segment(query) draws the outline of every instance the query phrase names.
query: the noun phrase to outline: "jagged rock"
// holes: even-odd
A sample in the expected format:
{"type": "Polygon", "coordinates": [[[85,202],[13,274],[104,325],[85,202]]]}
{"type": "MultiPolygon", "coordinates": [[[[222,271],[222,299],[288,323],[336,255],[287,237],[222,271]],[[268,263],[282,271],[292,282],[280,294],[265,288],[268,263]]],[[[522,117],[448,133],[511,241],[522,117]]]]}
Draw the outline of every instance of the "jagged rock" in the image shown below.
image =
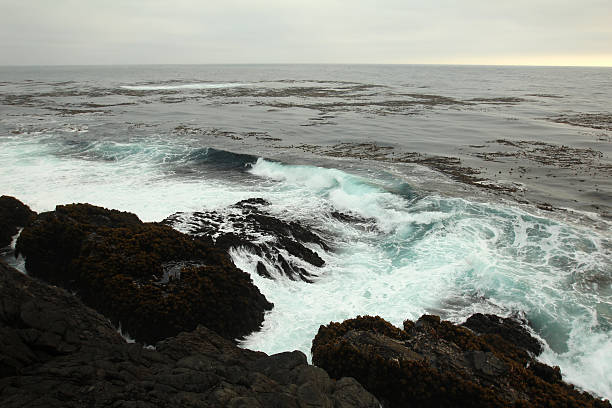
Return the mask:
{"type": "Polygon", "coordinates": [[[406,320],[402,331],[379,317],[361,317],[321,327],[313,342],[313,363],[323,368],[334,378],[349,376],[356,378],[368,390],[378,397],[385,407],[580,407],[610,407],[610,402],[596,399],[587,393],[579,392],[572,386],[561,381],[559,369],[535,361],[525,346],[532,347],[532,342],[525,342],[524,333],[517,332],[513,323],[493,316],[476,316],[468,325],[480,327],[485,333],[480,335],[464,327],[440,320],[438,316],[424,315],[416,322],[406,320]]]}
{"type": "Polygon", "coordinates": [[[516,320],[511,318],[502,318],[495,315],[478,313],[469,317],[462,325],[480,334],[490,333],[499,335],[503,338],[520,347],[536,355],[542,354],[543,349],[541,343],[536,339],[530,335],[528,331],[516,320]]]}
{"type": "Polygon", "coordinates": [[[259,275],[271,279],[273,275],[266,263],[278,273],[295,280],[299,279],[312,283],[314,276],[303,267],[305,263],[315,267],[320,267],[324,265],[324,261],[318,253],[306,247],[303,243],[313,243],[318,245],[324,250],[330,249],[323,239],[297,222],[293,221],[284,221],[265,212],[262,208],[271,204],[262,198],[250,198],[239,202],[222,211],[217,211],[186,213],[176,213],[165,219],[163,223],[171,226],[208,242],[213,242],[216,247],[228,250],[232,248],[245,248],[260,258],[256,270],[259,275]]]}
{"type": "Polygon", "coordinates": [[[18,233],[20,227],[23,227],[27,225],[33,220],[36,215],[29,207],[13,197],[4,195],[0,197],[0,248],[11,244],[12,237],[18,233]]]}
{"type": "Polygon", "coordinates": [[[269,356],[263,353],[242,349],[203,326],[157,343],[156,349],[144,348],[139,344],[127,344],[104,317],[83,305],[76,297],[61,289],[50,286],[22,274],[0,262],[0,382],[0,399],[3,408],[32,407],[173,407],[298,407],[377,408],[380,404],[351,377],[334,381],[321,369],[307,364],[305,356],[300,351],[269,356]]]}
{"type": "Polygon", "coordinates": [[[56,206],[55,211],[40,214],[32,224],[24,229],[17,242],[16,252],[25,255],[28,273],[76,292],[86,304],[110,318],[112,322],[138,340],[151,343],[187,330],[192,330],[199,324],[204,324],[230,339],[243,336],[259,328],[265,311],[273,307],[253,284],[249,276],[234,265],[226,252],[160,224],[141,222],[136,215],[85,204],[56,206]]]}

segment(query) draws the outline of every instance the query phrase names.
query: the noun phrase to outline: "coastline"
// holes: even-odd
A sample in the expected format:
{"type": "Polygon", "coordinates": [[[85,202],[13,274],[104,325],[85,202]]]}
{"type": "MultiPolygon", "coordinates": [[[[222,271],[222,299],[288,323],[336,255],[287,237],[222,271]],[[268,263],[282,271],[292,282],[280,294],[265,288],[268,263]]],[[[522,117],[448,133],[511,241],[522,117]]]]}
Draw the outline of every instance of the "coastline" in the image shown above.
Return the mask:
{"type": "MultiPolygon", "coordinates": [[[[58,206],[55,212],[19,218],[15,214],[27,212],[27,207],[3,196],[11,211],[3,213],[2,223],[24,228],[15,251],[25,253],[28,272],[59,284],[76,292],[72,294],[46,284],[0,263],[0,288],[4,300],[1,312],[3,337],[0,394],[10,407],[44,403],[48,406],[82,405],[88,401],[120,403],[129,394],[128,400],[149,406],[207,403],[219,406],[282,404],[306,404],[310,406],[377,407],[379,402],[351,377],[357,377],[387,407],[400,406],[411,401],[426,406],[438,406],[443,400],[454,406],[472,406],[475,398],[485,407],[512,404],[548,405],[551,396],[572,406],[610,407],[609,403],[579,392],[562,381],[559,370],[532,359],[542,351],[542,345],[522,327],[527,323],[493,316],[474,315],[463,325],[470,329],[457,327],[434,316],[424,316],[415,324],[406,320],[403,332],[377,317],[374,324],[354,325],[351,320],[321,328],[313,342],[314,362],[328,368],[330,359],[345,358],[341,349],[321,357],[322,343],[338,344],[324,331],[345,325],[364,332],[354,337],[340,333],[342,341],[358,341],[350,348],[368,360],[391,359],[391,364],[432,364],[422,374],[405,377],[419,393],[393,392],[394,387],[381,389],[361,375],[362,364],[350,357],[358,365],[340,375],[333,367],[331,379],[324,370],[306,364],[306,356],[298,351],[270,355],[237,348],[229,331],[223,337],[199,324],[192,332],[161,334],[156,345],[143,347],[142,343],[126,344],[109,321],[81,303],[81,298],[101,311],[110,310],[88,296],[88,279],[114,282],[110,262],[99,277],[86,270],[97,270],[95,252],[108,247],[102,237],[113,231],[113,242],[123,236],[129,240],[147,239],[141,243],[149,252],[159,250],[151,237],[143,236],[143,224],[133,215],[86,205],[58,206]],[[59,234],[72,235],[74,249],[62,248],[43,238],[59,234]],[[84,269],[78,280],[58,281],[62,273],[69,273],[79,265],[84,269]],[[450,376],[458,375],[469,381],[450,389],[444,386],[450,376]],[[382,334],[406,341],[402,347],[412,347],[413,351],[398,351],[401,343],[377,337],[382,334]],[[448,354],[449,366],[440,363],[441,350],[448,354]],[[51,259],[69,267],[64,270],[46,262],[51,259]],[[424,343],[419,330],[435,335],[424,343]],[[80,261],[68,261],[79,253],[88,255],[80,261]],[[509,382],[503,379],[510,372],[518,378],[509,382]],[[44,263],[40,257],[48,251],[53,255],[44,263]],[[516,368],[533,367],[518,375],[516,368]],[[85,235],[77,239],[76,231],[84,231],[85,235]],[[224,383],[222,394],[215,384],[224,383]],[[435,357],[424,350],[433,347],[435,357]],[[517,389],[527,382],[532,383],[528,388],[517,389]],[[518,367],[508,371],[508,364],[518,367]],[[42,383],[39,377],[50,378],[42,383]]],[[[112,292],[122,292],[132,279],[144,288],[148,285],[139,277],[156,269],[135,259],[131,247],[123,245],[121,257],[126,264],[113,266],[126,278],[112,292]]],[[[223,294],[214,287],[227,278],[207,270],[206,275],[212,282],[201,296],[213,296],[218,308],[223,294]]],[[[191,267],[184,259],[183,265],[167,280],[154,283],[169,290],[176,282],[185,281],[191,267]]],[[[152,325],[158,336],[161,322],[151,314],[146,321],[132,322],[124,320],[123,330],[134,330],[136,324],[152,325]]],[[[223,258],[209,258],[209,267],[231,267],[223,258]]],[[[226,320],[244,323],[244,311],[232,313],[226,320]]],[[[151,341],[147,330],[134,331],[140,338],[151,341]]],[[[192,306],[177,304],[179,313],[186,313],[192,306]]],[[[386,381],[380,373],[375,376],[377,382],[386,381]]],[[[208,325],[213,317],[209,315],[202,323],[208,325]]],[[[158,224],[150,224],[147,228],[164,228],[158,224]]],[[[156,260],[160,256],[152,252],[147,255],[156,260]]],[[[156,303],[168,297],[160,293],[156,303]]],[[[240,298],[233,296],[233,302],[241,303],[240,298]]],[[[197,239],[210,244],[206,237],[197,239]]],[[[174,320],[171,314],[164,318],[174,320]]]]}

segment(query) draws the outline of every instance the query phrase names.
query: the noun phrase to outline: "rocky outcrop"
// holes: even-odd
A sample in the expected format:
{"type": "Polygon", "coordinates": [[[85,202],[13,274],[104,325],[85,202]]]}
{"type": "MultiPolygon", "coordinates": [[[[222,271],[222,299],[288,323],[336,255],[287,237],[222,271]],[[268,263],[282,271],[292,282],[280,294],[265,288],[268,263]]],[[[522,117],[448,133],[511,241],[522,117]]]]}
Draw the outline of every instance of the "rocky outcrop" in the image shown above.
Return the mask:
{"type": "Polygon", "coordinates": [[[496,315],[476,313],[469,317],[462,325],[479,334],[496,334],[513,344],[536,355],[541,354],[544,350],[542,345],[538,340],[531,336],[529,332],[524,328],[518,320],[511,318],[502,318],[496,315]]]}
{"type": "Polygon", "coordinates": [[[4,195],[0,197],[0,248],[11,245],[12,237],[18,233],[20,227],[24,227],[30,223],[36,215],[29,207],[13,197],[4,195]]]}
{"type": "Polygon", "coordinates": [[[0,262],[0,394],[2,408],[93,407],[139,408],[160,407],[326,407],[347,408],[352,407],[375,408],[379,406],[376,399],[350,377],[334,381],[321,369],[307,364],[305,356],[299,351],[268,356],[263,353],[244,350],[202,326],[193,331],[157,343],[156,348],[144,348],[139,344],[127,344],[104,317],[83,305],[76,297],[61,289],[50,286],[22,274],[0,262]]]}
{"type": "Polygon", "coordinates": [[[225,251],[181,233],[165,225],[141,222],[136,215],[85,204],[56,206],[55,211],[40,214],[33,223],[22,231],[16,246],[16,252],[25,255],[27,273],[76,292],[85,303],[106,316],[136,339],[150,344],[183,331],[194,330],[198,324],[203,324],[229,339],[243,336],[259,328],[265,312],[273,307],[253,284],[248,274],[236,268],[225,251]]]}
{"type": "Polygon", "coordinates": [[[328,246],[322,238],[295,221],[285,221],[268,213],[264,209],[271,204],[260,198],[251,198],[237,203],[224,210],[216,211],[185,213],[176,213],[165,219],[163,223],[200,238],[213,242],[216,247],[228,250],[232,248],[245,248],[260,259],[256,269],[258,274],[270,279],[276,274],[286,276],[294,280],[300,279],[307,282],[313,282],[315,274],[307,271],[305,267],[320,267],[324,265],[324,261],[317,252],[304,245],[309,243],[318,245],[322,250],[329,250],[328,246]]]}
{"type": "Polygon", "coordinates": [[[361,317],[321,327],[313,342],[313,363],[323,368],[334,378],[345,376],[355,377],[367,389],[379,398],[385,407],[610,407],[609,402],[596,399],[589,394],[580,392],[562,381],[558,367],[553,368],[534,360],[531,351],[541,346],[535,341],[526,341],[527,332],[519,325],[492,315],[479,315],[469,319],[466,325],[475,328],[478,332],[440,320],[438,316],[424,315],[416,323],[406,320],[402,330],[378,317],[361,317]]]}

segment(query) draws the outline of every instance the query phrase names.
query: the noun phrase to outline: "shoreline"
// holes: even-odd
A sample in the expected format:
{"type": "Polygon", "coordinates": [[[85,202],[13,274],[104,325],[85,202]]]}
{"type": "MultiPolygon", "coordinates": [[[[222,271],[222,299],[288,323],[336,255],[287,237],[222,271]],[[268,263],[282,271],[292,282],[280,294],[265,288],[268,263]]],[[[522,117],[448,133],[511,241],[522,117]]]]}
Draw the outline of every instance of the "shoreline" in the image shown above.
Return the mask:
{"type": "MultiPolygon", "coordinates": [[[[122,230],[135,228],[133,234],[142,234],[141,225],[137,218],[132,214],[127,213],[123,213],[113,210],[107,210],[96,207],[80,204],[82,205],[75,205],[59,207],[55,211],[55,212],[43,214],[40,215],[32,221],[22,221],[21,224],[26,223],[25,235],[19,238],[19,242],[17,247],[17,251],[22,252],[28,247],[37,248],[35,251],[39,251],[41,248],[45,251],[52,250],[50,251],[55,251],[59,250],[58,254],[53,257],[59,257],[58,261],[65,263],[65,261],[60,258],[68,255],[61,255],[64,250],[54,249],[50,242],[45,243],[44,239],[41,241],[37,236],[43,237],[48,236],[49,232],[45,232],[46,229],[50,228],[54,229],[58,227],[52,227],[58,221],[54,221],[49,225],[49,221],[55,219],[60,221],[60,225],[65,224],[68,226],[72,225],[72,223],[77,222],[76,226],[78,226],[78,223],[82,223],[83,227],[78,227],[78,230],[84,228],[91,231],[88,233],[93,233],[93,236],[100,236],[95,240],[99,242],[94,245],[103,245],[99,247],[101,249],[96,249],[95,250],[96,246],[92,247],[92,249],[83,249],[79,250],[88,252],[93,250],[94,252],[106,247],[106,244],[103,244],[104,238],[103,237],[108,234],[115,229],[118,231],[122,230]],[[67,219],[62,215],[62,211],[65,211],[69,209],[72,213],[67,219]],[[92,231],[91,228],[95,228],[92,231]]],[[[265,206],[267,205],[264,200],[258,199],[250,199],[252,200],[247,200],[242,204],[238,203],[236,208],[242,208],[239,206],[243,206],[244,210],[241,211],[248,211],[244,214],[251,214],[255,216],[255,219],[260,219],[263,215],[258,208],[261,206],[265,206]]],[[[181,272],[177,272],[178,268],[175,272],[175,261],[171,261],[172,268],[168,270],[170,275],[168,279],[157,282],[158,277],[154,277],[157,283],[153,283],[156,285],[173,285],[172,280],[172,276],[175,279],[183,279],[179,276],[184,273],[187,274],[188,269],[192,267],[190,263],[182,260],[180,268],[183,268],[181,272]]],[[[49,268],[53,269],[54,267],[49,266],[45,266],[38,261],[35,263],[32,262],[37,258],[33,258],[33,254],[30,250],[26,250],[26,261],[27,263],[29,258],[29,264],[31,269],[33,266],[31,265],[38,265],[35,270],[38,270],[34,274],[34,276],[40,275],[42,271],[49,268]]],[[[99,269],[98,268],[93,260],[91,259],[95,260],[96,256],[89,255],[84,265],[85,268],[93,268],[93,270],[99,269]]],[[[81,290],[79,285],[73,287],[74,283],[69,283],[67,280],[70,289],[77,292],[86,293],[86,286],[81,287],[81,290]],[[85,290],[85,292],[81,291],[85,290]]],[[[129,249],[122,249],[122,251],[129,251],[122,255],[121,256],[122,259],[132,259],[134,262],[134,255],[130,255],[131,248],[127,247],[129,249]]],[[[341,219],[346,220],[350,222],[362,222],[359,220],[351,220],[350,218],[346,218],[346,215],[338,214],[337,216],[341,219]]],[[[42,275],[44,276],[48,276],[47,279],[51,279],[63,286],[62,281],[57,279],[57,277],[52,277],[55,275],[42,275]]],[[[252,240],[254,238],[248,236],[241,239],[246,239],[246,241],[241,244],[228,244],[231,245],[249,245],[248,240],[252,240]]],[[[264,273],[259,271],[258,267],[258,273],[265,275],[269,279],[279,279],[279,277],[272,277],[269,272],[264,273]]],[[[271,222],[275,225],[274,229],[275,233],[279,233],[278,227],[278,221],[273,221],[271,220],[266,222],[271,222]]],[[[220,215],[213,214],[209,214],[205,216],[210,220],[214,220],[220,215]]],[[[263,250],[267,254],[271,253],[271,248],[261,248],[258,250],[263,250]]],[[[123,270],[121,268],[133,268],[129,263],[119,269],[117,270],[119,271],[123,270]]],[[[118,286],[114,286],[113,292],[123,290],[118,286]]],[[[552,368],[548,367],[550,368],[543,369],[542,373],[549,373],[552,368]]],[[[137,278],[138,285],[144,284],[142,278],[137,278]]],[[[175,218],[169,217],[170,223],[171,224],[177,219],[175,215],[175,218]]],[[[193,238],[196,239],[203,239],[203,242],[208,242],[206,236],[201,238],[193,238]]],[[[555,383],[559,380],[555,379],[553,380],[545,380],[547,381],[551,381],[551,385],[555,383]]],[[[151,228],[152,228],[160,224],[154,223],[150,223],[151,228]]],[[[557,378],[560,380],[560,375],[555,374],[552,378],[557,378]]],[[[315,282],[313,283],[309,283],[307,278],[306,284],[314,285],[318,284],[315,282]]],[[[126,329],[129,330],[129,324],[123,326],[125,331],[126,329]]],[[[256,230],[263,228],[260,226],[253,226],[256,230]]],[[[289,275],[295,273],[295,272],[284,271],[289,275]]],[[[136,332],[138,336],[142,335],[137,333],[146,333],[140,330],[140,332],[136,332]]],[[[299,234],[306,234],[305,237],[309,235],[304,231],[299,234]]],[[[312,255],[309,255],[307,251],[304,256],[308,256],[312,257],[312,255]]],[[[377,394],[377,396],[383,395],[387,395],[385,390],[385,393],[381,394],[377,394]]],[[[206,223],[202,225],[204,225],[211,221],[199,221],[206,223]]],[[[537,340],[532,338],[531,342],[532,341],[537,343],[537,340]]],[[[167,332],[161,339],[165,338],[168,334],[167,332]]],[[[153,342],[160,340],[159,338],[155,338],[153,342]]],[[[540,348],[536,354],[542,353],[540,348]]],[[[151,254],[155,259],[158,255],[151,254]]],[[[86,235],[83,238],[86,240],[82,242],[87,242],[86,235]]],[[[152,343],[150,340],[146,342],[151,345],[152,343]]],[[[54,232],[53,235],[55,237],[58,232],[54,232]]],[[[83,262],[78,260],[77,265],[83,262]]],[[[524,325],[528,323],[524,321],[525,322],[520,323],[524,325]]],[[[295,236],[296,232],[295,232],[290,233],[295,236]]],[[[60,269],[56,273],[62,273],[60,269]]],[[[515,321],[508,318],[508,321],[515,321]]],[[[130,323],[124,320],[123,323],[130,323]]],[[[154,249],[157,244],[153,244],[154,249]]],[[[526,336],[530,337],[531,336],[525,333],[526,336]]],[[[203,214],[198,217],[202,217],[205,215],[203,214]]],[[[281,228],[290,228],[288,226],[281,228]]],[[[547,376],[550,374],[541,374],[547,376]]],[[[500,319],[499,317],[495,317],[496,319],[500,319]]],[[[116,318],[112,321],[116,322],[116,318]]],[[[139,269],[143,266],[138,266],[139,269]]],[[[299,279],[297,278],[290,278],[293,279],[299,279]]],[[[71,214],[69,211],[67,214],[71,214]]],[[[191,224],[195,226],[197,224],[191,224]]],[[[200,226],[195,228],[201,228],[200,226]]],[[[216,231],[210,231],[214,233],[216,231]]],[[[123,231],[122,234],[126,234],[123,231]]],[[[305,239],[311,239],[310,237],[305,239]]],[[[176,242],[176,239],[172,240],[176,242]]],[[[130,281],[128,280],[126,284],[130,281]]],[[[543,365],[542,363],[537,363],[543,365]]],[[[510,398],[506,396],[505,398],[510,398]]],[[[159,233],[156,233],[157,236],[159,233]]],[[[473,368],[470,368],[471,371],[473,368]]],[[[558,368],[555,369],[558,371],[558,368]]],[[[94,301],[94,305],[96,304],[94,301]]]]}

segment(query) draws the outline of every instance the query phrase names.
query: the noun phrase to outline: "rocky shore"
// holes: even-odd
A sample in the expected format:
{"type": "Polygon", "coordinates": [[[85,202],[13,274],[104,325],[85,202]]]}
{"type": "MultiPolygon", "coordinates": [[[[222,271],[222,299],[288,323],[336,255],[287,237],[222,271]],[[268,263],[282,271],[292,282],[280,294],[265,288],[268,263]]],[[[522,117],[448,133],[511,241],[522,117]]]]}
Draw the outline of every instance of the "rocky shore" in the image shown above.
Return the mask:
{"type": "Polygon", "coordinates": [[[63,205],[37,215],[13,197],[0,197],[0,223],[5,247],[23,227],[14,251],[25,256],[28,277],[0,261],[0,400],[5,407],[279,407],[610,407],[609,402],[598,399],[562,381],[560,369],[536,361],[543,347],[517,320],[476,313],[460,326],[426,314],[415,322],[406,320],[401,330],[378,317],[360,317],[321,327],[312,344],[313,365],[308,365],[304,354],[296,351],[270,355],[237,347],[235,339],[259,329],[265,312],[273,307],[253,283],[250,276],[236,267],[226,252],[234,246],[246,246],[270,261],[277,271],[257,271],[270,279],[278,274],[311,282],[310,276],[280,258],[282,252],[318,267],[320,256],[303,244],[316,244],[323,250],[331,250],[324,240],[301,225],[276,219],[265,212],[266,201],[253,199],[237,203],[229,214],[214,213],[176,214],[159,223],[143,223],[136,215],[86,204],[63,205]],[[116,327],[134,337],[139,343],[128,343],[116,327]],[[187,222],[189,235],[170,227],[187,222]],[[238,234],[225,231],[227,226],[243,229],[238,234]],[[256,241],[263,234],[272,238],[256,241]]]}
{"type": "Polygon", "coordinates": [[[610,402],[594,398],[590,394],[578,391],[573,386],[563,382],[559,368],[540,363],[534,357],[542,351],[542,346],[518,322],[492,315],[475,314],[462,325],[456,325],[432,315],[424,315],[415,322],[406,319],[401,330],[379,317],[364,316],[320,327],[312,346],[313,363],[323,368],[334,378],[349,376],[356,378],[364,387],[378,397],[384,407],[602,407],[610,407],[610,402]]]}
{"type": "Polygon", "coordinates": [[[266,311],[273,307],[253,284],[248,274],[236,268],[226,252],[203,240],[194,239],[167,226],[155,223],[142,223],[135,214],[101,208],[86,204],[56,206],[55,211],[40,214],[21,234],[16,244],[16,253],[25,256],[27,273],[77,293],[84,303],[100,312],[137,340],[151,344],[184,331],[193,330],[201,323],[230,340],[258,330],[266,311]]]}
{"type": "Polygon", "coordinates": [[[164,407],[351,407],[378,408],[378,401],[352,378],[333,380],[321,369],[307,364],[305,355],[297,351],[268,356],[263,353],[238,348],[235,344],[203,326],[157,343],[155,347],[143,348],[142,344],[128,344],[106,318],[84,305],[78,298],[62,289],[50,286],[22,274],[0,262],[0,399],[2,407],[117,407],[133,408],[164,407]]]}

